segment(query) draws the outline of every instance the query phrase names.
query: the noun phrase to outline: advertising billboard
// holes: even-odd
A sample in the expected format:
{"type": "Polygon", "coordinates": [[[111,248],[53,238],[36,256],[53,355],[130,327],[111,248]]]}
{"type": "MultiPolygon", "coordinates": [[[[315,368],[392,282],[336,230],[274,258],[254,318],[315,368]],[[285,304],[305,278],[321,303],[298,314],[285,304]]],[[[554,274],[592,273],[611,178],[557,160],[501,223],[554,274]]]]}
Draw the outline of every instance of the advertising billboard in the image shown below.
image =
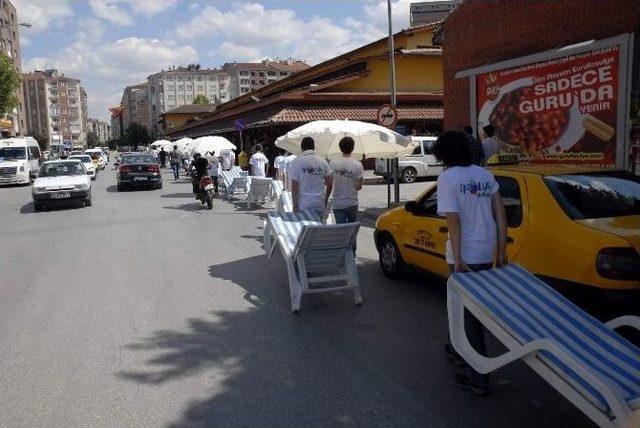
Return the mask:
{"type": "Polygon", "coordinates": [[[483,73],[475,75],[475,94],[478,130],[489,124],[494,126],[496,139],[500,141],[503,153],[517,153],[530,156],[533,161],[545,163],[574,163],[613,167],[616,163],[616,151],[626,137],[618,134],[620,120],[625,113],[619,111],[620,99],[626,92],[621,90],[626,82],[620,82],[621,52],[620,46],[612,45],[600,49],[547,59],[483,73]]]}

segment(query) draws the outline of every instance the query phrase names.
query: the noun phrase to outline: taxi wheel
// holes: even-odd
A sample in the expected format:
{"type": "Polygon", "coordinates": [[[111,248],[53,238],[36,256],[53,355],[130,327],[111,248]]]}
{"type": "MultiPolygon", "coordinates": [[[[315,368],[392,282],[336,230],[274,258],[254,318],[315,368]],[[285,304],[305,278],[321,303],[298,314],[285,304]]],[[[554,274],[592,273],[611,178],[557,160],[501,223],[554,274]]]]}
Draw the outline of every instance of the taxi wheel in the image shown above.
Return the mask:
{"type": "Polygon", "coordinates": [[[410,167],[406,167],[402,172],[401,176],[402,182],[407,183],[412,183],[416,181],[417,177],[417,172],[414,168],[410,167]]]}
{"type": "Polygon", "coordinates": [[[380,265],[385,275],[390,278],[397,279],[404,277],[405,273],[405,267],[401,255],[395,242],[391,236],[386,235],[381,238],[379,253],[379,257],[380,265]]]}

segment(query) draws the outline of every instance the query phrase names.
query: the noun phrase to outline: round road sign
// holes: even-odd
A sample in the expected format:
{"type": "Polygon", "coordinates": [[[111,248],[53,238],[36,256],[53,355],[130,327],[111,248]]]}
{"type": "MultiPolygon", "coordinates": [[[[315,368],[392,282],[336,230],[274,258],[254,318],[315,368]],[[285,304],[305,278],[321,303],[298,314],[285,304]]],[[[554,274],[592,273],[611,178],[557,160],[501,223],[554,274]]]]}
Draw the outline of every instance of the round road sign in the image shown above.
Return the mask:
{"type": "Polygon", "coordinates": [[[398,120],[398,114],[397,110],[393,105],[389,104],[385,104],[378,109],[377,114],[377,123],[382,126],[389,128],[393,128],[398,120]]]}

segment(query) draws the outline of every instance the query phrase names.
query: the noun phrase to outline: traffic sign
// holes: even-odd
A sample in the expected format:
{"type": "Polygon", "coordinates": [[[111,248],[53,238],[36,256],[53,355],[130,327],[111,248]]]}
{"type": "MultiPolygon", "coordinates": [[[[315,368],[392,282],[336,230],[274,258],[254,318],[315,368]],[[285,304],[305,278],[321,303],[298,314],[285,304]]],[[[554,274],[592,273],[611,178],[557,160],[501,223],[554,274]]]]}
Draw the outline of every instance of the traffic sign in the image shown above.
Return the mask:
{"type": "Polygon", "coordinates": [[[238,119],[234,121],[234,126],[237,131],[243,131],[245,128],[245,124],[243,120],[242,119],[238,119]]]}
{"type": "Polygon", "coordinates": [[[398,119],[398,111],[393,105],[389,104],[385,104],[378,109],[377,114],[377,123],[382,126],[392,129],[395,125],[398,119]]]}

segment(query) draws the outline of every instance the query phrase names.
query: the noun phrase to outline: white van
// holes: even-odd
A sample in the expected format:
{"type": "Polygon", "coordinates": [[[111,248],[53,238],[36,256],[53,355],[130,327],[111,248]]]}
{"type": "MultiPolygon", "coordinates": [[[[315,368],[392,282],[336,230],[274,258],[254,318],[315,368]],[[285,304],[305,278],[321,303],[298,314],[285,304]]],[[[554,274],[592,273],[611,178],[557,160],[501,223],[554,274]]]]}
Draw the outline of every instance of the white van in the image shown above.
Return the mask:
{"type": "MultiPolygon", "coordinates": [[[[409,183],[413,183],[419,177],[434,177],[439,175],[443,170],[443,164],[437,161],[431,150],[437,138],[432,136],[412,136],[412,140],[417,145],[413,153],[399,159],[400,178],[402,182],[409,183]]],[[[387,175],[385,159],[376,159],[374,175],[386,177],[387,175]]]]}
{"type": "Polygon", "coordinates": [[[0,139],[0,184],[29,184],[37,175],[41,161],[42,155],[37,141],[32,137],[18,137],[16,138],[0,139]]]}

